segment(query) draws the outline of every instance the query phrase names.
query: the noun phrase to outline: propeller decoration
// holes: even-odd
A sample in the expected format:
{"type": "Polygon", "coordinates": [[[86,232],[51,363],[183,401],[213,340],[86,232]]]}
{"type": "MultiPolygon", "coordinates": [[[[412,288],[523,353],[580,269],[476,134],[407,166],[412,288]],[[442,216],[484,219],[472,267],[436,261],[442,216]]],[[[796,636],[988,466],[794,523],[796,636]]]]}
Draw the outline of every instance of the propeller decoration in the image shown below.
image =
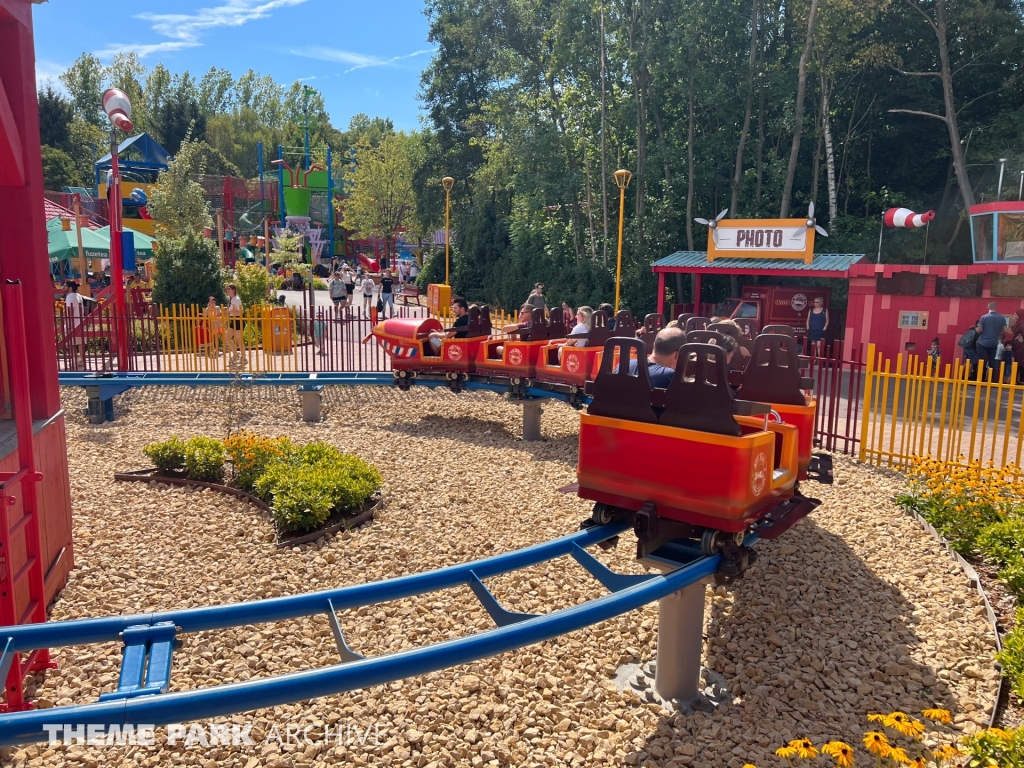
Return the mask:
{"type": "Polygon", "coordinates": [[[709,227],[716,246],[718,245],[717,232],[718,223],[728,214],[729,210],[728,208],[723,210],[712,220],[700,217],[695,217],[695,222],[709,227]]]}
{"type": "MultiPolygon", "coordinates": [[[[817,224],[814,215],[815,207],[813,201],[809,205],[807,218],[805,225],[807,229],[814,229],[819,234],[824,237],[829,237],[828,233],[824,228],[817,224]]],[[[798,232],[794,234],[795,238],[800,233],[798,232]]]]}

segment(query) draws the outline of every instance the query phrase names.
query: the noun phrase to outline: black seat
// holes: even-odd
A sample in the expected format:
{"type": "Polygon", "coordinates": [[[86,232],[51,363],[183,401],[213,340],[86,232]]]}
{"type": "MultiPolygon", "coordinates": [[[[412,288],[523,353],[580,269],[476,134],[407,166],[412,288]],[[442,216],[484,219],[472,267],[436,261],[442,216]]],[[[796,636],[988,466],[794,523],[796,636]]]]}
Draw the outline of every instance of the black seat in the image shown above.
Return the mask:
{"type": "Polygon", "coordinates": [[[813,386],[813,381],[801,377],[797,341],[791,336],[779,334],[761,334],[755,338],[752,356],[745,369],[739,394],[745,399],[787,405],[806,405],[806,400],[801,389],[813,386]]]}
{"type": "Polygon", "coordinates": [[[735,398],[729,386],[725,351],[722,347],[704,343],[687,343],[681,348],[675,373],[665,395],[665,408],[659,419],[659,424],[737,437],[743,433],[733,414],[735,398]]]}
{"type": "Polygon", "coordinates": [[[676,318],[676,322],[677,326],[685,331],[687,321],[691,318],[696,316],[692,313],[680,313],[676,318]]]}
{"type": "Polygon", "coordinates": [[[490,325],[489,312],[485,313],[482,309],[475,304],[470,306],[468,311],[469,321],[467,332],[467,337],[472,338],[489,335],[490,331],[490,325]]]}
{"type": "Polygon", "coordinates": [[[606,312],[602,310],[597,310],[592,313],[586,344],[587,347],[604,347],[606,343],[612,336],[613,332],[608,326],[608,317],[606,312]]]}
{"type": "Polygon", "coordinates": [[[544,315],[544,310],[540,308],[532,308],[531,324],[526,328],[519,331],[520,341],[542,341],[548,339],[548,327],[544,315]]]}
{"type": "Polygon", "coordinates": [[[491,317],[491,308],[485,304],[480,309],[480,336],[490,336],[493,332],[491,317]]]}
{"type": "Polygon", "coordinates": [[[786,325],[776,324],[774,325],[765,325],[760,334],[777,335],[787,335],[795,338],[795,332],[792,326],[786,325]]]}
{"type": "Polygon", "coordinates": [[[565,338],[567,331],[563,310],[560,306],[550,310],[550,321],[548,329],[548,339],[556,339],[565,338]]]}
{"type": "Polygon", "coordinates": [[[620,310],[615,317],[614,335],[617,337],[635,337],[637,328],[637,322],[630,310],[620,310]]]}
{"type": "Polygon", "coordinates": [[[694,330],[705,330],[710,321],[710,319],[706,317],[696,316],[692,316],[687,319],[684,330],[687,332],[694,330]]]}
{"type": "Polygon", "coordinates": [[[644,331],[640,336],[649,348],[653,347],[654,340],[657,334],[664,326],[664,316],[659,313],[652,313],[645,316],[643,326],[644,331]]]}
{"type": "Polygon", "coordinates": [[[712,344],[719,346],[724,346],[725,340],[725,335],[719,332],[708,329],[706,330],[696,330],[686,333],[686,343],[712,344]]]}
{"type": "Polygon", "coordinates": [[[747,338],[743,334],[737,326],[731,322],[719,322],[710,324],[707,329],[731,336],[736,341],[737,347],[737,353],[732,356],[729,365],[731,371],[742,371],[751,355],[752,349],[752,342],[747,338]]]}
{"type": "Polygon", "coordinates": [[[587,412],[592,415],[649,423],[657,423],[657,418],[651,406],[652,387],[648,370],[646,346],[641,339],[616,337],[605,342],[601,367],[589,390],[593,397],[587,412]],[[629,374],[631,352],[636,352],[637,374],[629,374]],[[612,365],[618,350],[620,364],[617,371],[612,365]]]}

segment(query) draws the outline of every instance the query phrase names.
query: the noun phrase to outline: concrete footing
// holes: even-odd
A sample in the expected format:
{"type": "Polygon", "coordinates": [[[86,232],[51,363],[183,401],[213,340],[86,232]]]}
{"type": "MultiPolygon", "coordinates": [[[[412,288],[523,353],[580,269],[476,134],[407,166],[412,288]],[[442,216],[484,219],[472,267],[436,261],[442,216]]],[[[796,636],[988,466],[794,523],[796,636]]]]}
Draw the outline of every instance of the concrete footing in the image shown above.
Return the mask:
{"type": "Polygon", "coordinates": [[[522,402],[523,408],[523,441],[539,441],[542,439],[541,434],[541,415],[543,411],[540,400],[527,400],[522,402]]]}

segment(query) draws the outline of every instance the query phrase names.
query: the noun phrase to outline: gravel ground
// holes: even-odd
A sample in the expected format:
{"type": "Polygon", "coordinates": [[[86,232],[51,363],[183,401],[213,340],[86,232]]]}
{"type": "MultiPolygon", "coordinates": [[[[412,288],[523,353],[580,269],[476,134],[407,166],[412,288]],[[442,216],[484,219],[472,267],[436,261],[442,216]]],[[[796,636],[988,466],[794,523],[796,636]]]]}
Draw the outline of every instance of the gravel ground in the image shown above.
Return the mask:
{"type": "MultiPolygon", "coordinates": [[[[481,662],[387,685],[237,716],[224,723],[253,723],[254,746],[168,746],[159,728],[155,747],[32,747],[4,752],[10,764],[60,766],[294,766],[342,764],[412,766],[545,765],[770,766],[779,743],[803,735],[859,743],[867,712],[942,706],[954,711],[957,731],[970,732],[985,722],[994,698],[993,644],[980,601],[936,543],[892,503],[900,477],[837,458],[835,487],[808,486],[825,504],[778,541],[759,544],[760,560],[735,587],[707,590],[705,663],[729,681],[735,698],[713,714],[670,715],[614,688],[611,678],[619,664],[653,658],[657,634],[655,605],[565,637],[481,662]],[[324,723],[334,728],[331,743],[287,744],[288,726],[306,728],[315,743],[324,723]]],[[[66,390],[77,568],[52,610],[53,620],[247,600],[382,579],[474,559],[567,534],[588,512],[588,504],[556,490],[574,480],[578,414],[563,405],[545,406],[543,443],[520,441],[521,409],[492,395],[362,388],[328,388],[324,424],[301,424],[295,393],[267,387],[248,392],[230,389],[136,391],[118,398],[118,421],[97,427],[84,422],[82,390],[66,390]],[[110,481],[114,471],[144,467],[143,444],[175,434],[223,436],[229,424],[298,440],[325,439],[376,464],[384,474],[387,507],[374,524],[309,546],[278,552],[266,517],[238,500],[211,493],[110,481]]],[[[175,661],[172,689],[187,689],[335,663],[337,656],[326,618],[314,618],[188,636],[175,661]]],[[[493,626],[467,588],[338,614],[352,648],[369,656],[391,652],[493,626]]],[[[603,591],[571,560],[489,580],[490,589],[512,610],[545,612],[597,596],[603,591]]],[[[90,701],[115,687],[121,651],[112,645],[57,650],[60,669],[46,674],[35,694],[43,706],[90,701]]],[[[622,572],[637,572],[630,535],[618,549],[599,557],[622,572]]]]}

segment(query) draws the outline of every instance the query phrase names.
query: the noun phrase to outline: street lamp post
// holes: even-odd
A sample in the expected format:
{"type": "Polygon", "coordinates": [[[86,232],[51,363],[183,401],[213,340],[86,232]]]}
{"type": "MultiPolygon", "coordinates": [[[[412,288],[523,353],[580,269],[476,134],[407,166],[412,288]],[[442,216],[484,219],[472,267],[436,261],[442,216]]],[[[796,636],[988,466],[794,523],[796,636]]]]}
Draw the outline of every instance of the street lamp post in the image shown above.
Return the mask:
{"type": "Polygon", "coordinates": [[[445,284],[450,286],[450,203],[450,193],[454,184],[454,178],[450,177],[444,177],[441,182],[446,194],[446,225],[445,229],[446,239],[446,256],[445,265],[446,269],[445,284]]]}
{"type": "Polygon", "coordinates": [[[118,369],[123,372],[129,369],[127,322],[122,259],[122,213],[121,180],[119,175],[117,129],[130,133],[133,127],[131,120],[131,105],[127,96],[120,89],[108,89],[102,96],[102,106],[112,125],[110,134],[111,154],[111,176],[107,191],[109,199],[111,286],[114,292],[118,369]]]}
{"type": "Polygon", "coordinates": [[[620,169],[614,172],[615,181],[620,191],[620,203],[618,237],[618,248],[616,278],[615,301],[615,312],[619,312],[622,257],[623,229],[624,213],[624,197],[625,191],[629,184],[632,176],[630,171],[624,169],[620,169]]]}

